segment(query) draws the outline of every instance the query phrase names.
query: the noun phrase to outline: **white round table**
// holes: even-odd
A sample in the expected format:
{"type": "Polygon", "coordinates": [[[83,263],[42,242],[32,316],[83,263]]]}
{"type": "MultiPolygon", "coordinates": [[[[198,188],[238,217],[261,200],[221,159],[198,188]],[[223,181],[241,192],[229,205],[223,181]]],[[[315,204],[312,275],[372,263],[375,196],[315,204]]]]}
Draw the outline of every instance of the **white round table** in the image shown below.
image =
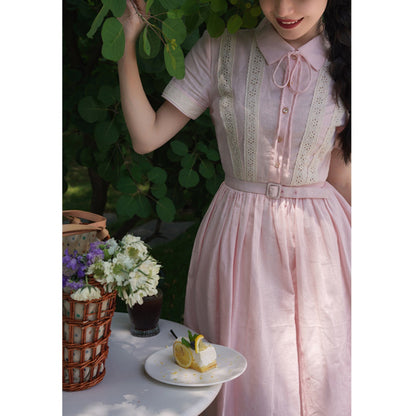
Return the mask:
{"type": "Polygon", "coordinates": [[[179,336],[186,336],[188,328],[177,323],[166,320],[159,320],[160,334],[147,338],[132,337],[129,330],[129,318],[127,313],[116,312],[113,317],[109,342],[109,353],[105,363],[106,375],[100,383],[89,389],[76,392],[63,392],[63,416],[197,416],[208,407],[220,391],[222,384],[206,387],[179,387],[158,382],[147,375],[144,368],[144,362],[150,354],[173,343],[174,338],[170,332],[171,328],[179,336]]]}

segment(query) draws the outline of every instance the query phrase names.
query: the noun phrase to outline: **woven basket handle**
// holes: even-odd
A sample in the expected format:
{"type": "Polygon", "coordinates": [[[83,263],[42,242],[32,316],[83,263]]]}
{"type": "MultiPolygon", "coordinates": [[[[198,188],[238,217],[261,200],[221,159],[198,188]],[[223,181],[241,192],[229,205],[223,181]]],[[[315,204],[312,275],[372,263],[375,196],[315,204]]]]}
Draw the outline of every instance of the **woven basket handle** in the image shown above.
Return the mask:
{"type": "Polygon", "coordinates": [[[104,240],[109,237],[109,233],[106,227],[106,218],[97,214],[79,210],[67,210],[63,212],[63,216],[71,220],[71,224],[63,224],[63,236],[67,236],[79,234],[91,231],[97,231],[97,239],[104,240]],[[86,220],[91,222],[89,223],[82,223],[81,219],[86,220]]]}

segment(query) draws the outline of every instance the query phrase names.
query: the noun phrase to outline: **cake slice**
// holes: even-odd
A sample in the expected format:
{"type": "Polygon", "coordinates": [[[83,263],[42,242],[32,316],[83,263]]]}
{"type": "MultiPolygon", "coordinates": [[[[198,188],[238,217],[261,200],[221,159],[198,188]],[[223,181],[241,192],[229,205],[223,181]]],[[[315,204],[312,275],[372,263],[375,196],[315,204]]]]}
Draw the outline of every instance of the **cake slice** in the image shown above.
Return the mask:
{"type": "Polygon", "coordinates": [[[203,341],[204,337],[203,335],[197,334],[192,335],[191,331],[188,331],[189,338],[177,338],[173,345],[173,353],[176,363],[183,368],[191,368],[200,372],[205,372],[216,367],[217,366],[216,359],[216,350],[212,345],[208,344],[203,341]]]}

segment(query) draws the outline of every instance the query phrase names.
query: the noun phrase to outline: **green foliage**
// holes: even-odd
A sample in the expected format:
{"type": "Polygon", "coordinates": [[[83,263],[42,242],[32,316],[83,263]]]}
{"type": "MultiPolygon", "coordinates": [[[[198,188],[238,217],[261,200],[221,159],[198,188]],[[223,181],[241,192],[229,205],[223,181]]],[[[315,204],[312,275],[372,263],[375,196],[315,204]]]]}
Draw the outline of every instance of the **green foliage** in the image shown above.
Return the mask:
{"type": "Polygon", "coordinates": [[[152,249],[153,256],[163,264],[162,273],[166,278],[161,280],[161,284],[163,292],[162,318],[172,320],[176,322],[183,322],[183,317],[187,277],[188,268],[192,252],[193,245],[199,222],[197,222],[177,238],[165,244],[159,245],[152,249]]]}
{"type": "MultiPolygon", "coordinates": [[[[159,49],[162,42],[164,49],[164,64],[169,74],[179,79],[184,77],[184,54],[181,46],[189,34],[197,27],[201,28],[205,25],[211,37],[219,37],[226,29],[233,34],[241,28],[252,28],[257,25],[261,12],[257,0],[148,0],[146,4],[146,11],[152,15],[147,21],[148,25],[141,35],[141,51],[148,57],[155,57],[152,49],[159,49]],[[158,35],[153,38],[153,48],[150,41],[149,36],[151,31],[158,35]]],[[[90,38],[94,36],[95,32],[102,26],[101,34],[103,42],[102,54],[107,60],[118,61],[123,54],[124,44],[124,35],[115,18],[121,16],[126,0],[102,0],[102,6],[95,17],[87,34],[90,38]],[[111,12],[114,17],[106,16],[111,12]]]]}
{"type": "Polygon", "coordinates": [[[110,60],[117,61],[123,56],[124,50],[124,45],[125,41],[123,28],[120,22],[114,17],[109,17],[104,21],[101,33],[103,44],[102,49],[102,53],[104,57],[110,60]]]}
{"type": "MultiPolygon", "coordinates": [[[[214,130],[207,112],[193,122],[189,123],[170,143],[147,155],[139,155],[134,151],[121,109],[116,62],[124,54],[124,34],[122,26],[117,18],[124,12],[126,0],[64,0],[64,174],[74,161],[96,173],[102,182],[114,189],[119,196],[115,206],[119,219],[126,221],[136,216],[143,219],[158,218],[164,221],[173,221],[178,212],[192,208],[194,216],[198,217],[203,213],[223,178],[214,130]]],[[[138,60],[142,80],[147,96],[155,109],[162,103],[161,93],[172,76],[182,78],[185,74],[184,57],[206,29],[214,37],[220,36],[224,30],[235,31],[256,26],[262,15],[257,0],[148,0],[145,7],[150,14],[149,23],[140,36],[137,46],[138,60]]]]}

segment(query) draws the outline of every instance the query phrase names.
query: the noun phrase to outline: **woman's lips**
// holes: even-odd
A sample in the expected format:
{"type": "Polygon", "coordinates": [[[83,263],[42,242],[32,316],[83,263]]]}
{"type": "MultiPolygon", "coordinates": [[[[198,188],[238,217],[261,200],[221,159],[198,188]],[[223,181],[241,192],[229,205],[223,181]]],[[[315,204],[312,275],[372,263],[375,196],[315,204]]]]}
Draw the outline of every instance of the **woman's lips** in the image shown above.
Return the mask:
{"type": "Polygon", "coordinates": [[[297,20],[286,19],[282,19],[276,18],[276,20],[280,27],[287,29],[291,29],[296,27],[300,24],[303,19],[304,18],[301,18],[297,20]]]}

